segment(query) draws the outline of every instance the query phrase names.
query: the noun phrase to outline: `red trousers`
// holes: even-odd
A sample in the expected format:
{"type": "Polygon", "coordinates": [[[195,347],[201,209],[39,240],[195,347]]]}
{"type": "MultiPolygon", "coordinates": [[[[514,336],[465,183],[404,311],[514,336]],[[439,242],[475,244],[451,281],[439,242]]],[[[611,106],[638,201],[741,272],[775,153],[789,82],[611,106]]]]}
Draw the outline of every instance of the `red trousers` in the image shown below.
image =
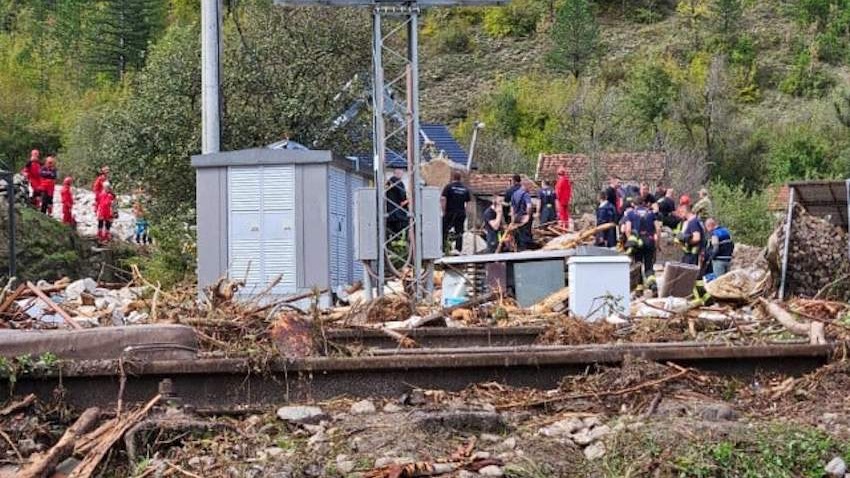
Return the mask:
{"type": "Polygon", "coordinates": [[[560,203],[560,201],[557,205],[558,215],[559,220],[564,227],[568,227],[570,217],[568,204],[560,203]]]}

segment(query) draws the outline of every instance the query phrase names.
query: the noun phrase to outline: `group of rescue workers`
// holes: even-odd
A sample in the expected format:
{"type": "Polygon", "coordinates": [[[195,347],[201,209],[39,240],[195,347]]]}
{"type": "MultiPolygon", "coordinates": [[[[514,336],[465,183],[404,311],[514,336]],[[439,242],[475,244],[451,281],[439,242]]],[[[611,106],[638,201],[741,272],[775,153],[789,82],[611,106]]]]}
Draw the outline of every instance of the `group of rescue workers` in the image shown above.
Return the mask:
{"type": "MultiPolygon", "coordinates": [[[[30,188],[29,203],[46,215],[52,215],[56,180],[58,176],[56,154],[48,154],[43,161],[39,149],[33,149],[21,173],[28,181],[30,188]]],[[[94,210],[98,223],[97,238],[100,243],[110,242],[112,235],[111,230],[113,221],[117,216],[118,212],[115,206],[116,195],[109,181],[110,166],[102,166],[95,178],[91,189],[94,194],[94,210]]],[[[74,198],[72,188],[74,179],[70,176],[65,176],[60,194],[62,209],[62,222],[72,227],[76,227],[76,219],[73,212],[74,198]]],[[[133,207],[136,220],[135,242],[147,245],[150,241],[145,213],[140,203],[136,202],[133,207]]]]}
{"type": "Polygon", "coordinates": [[[596,216],[597,226],[612,223],[618,226],[598,233],[596,239],[597,246],[610,247],[619,246],[637,262],[641,264],[644,281],[653,283],[655,259],[659,249],[660,228],[665,227],[671,230],[674,244],[682,250],[681,262],[699,267],[700,276],[710,280],[728,272],[734,250],[734,243],[728,229],[720,226],[712,216],[712,204],[707,189],[699,190],[699,200],[692,205],[689,195],[681,195],[677,201],[673,190],[659,185],[653,194],[646,183],[635,186],[622,187],[618,178],[611,177],[607,188],[600,192],[596,216]]]}
{"type": "MultiPolygon", "coordinates": [[[[712,217],[712,203],[706,188],[699,191],[699,200],[692,205],[690,196],[683,195],[676,199],[673,189],[659,185],[653,193],[647,184],[621,186],[619,178],[610,177],[608,186],[599,192],[596,213],[596,226],[615,225],[597,233],[595,240],[596,245],[609,248],[620,248],[640,264],[645,285],[654,283],[654,267],[659,249],[661,228],[669,228],[674,244],[681,249],[681,262],[699,267],[701,277],[710,280],[728,272],[735,246],[730,233],[712,217]]],[[[537,212],[531,196],[533,183],[514,174],[505,194],[494,194],[489,205],[483,214],[483,229],[488,253],[502,252],[506,242],[514,250],[521,251],[537,247],[532,238],[532,223],[536,211],[539,225],[556,225],[565,231],[570,229],[570,203],[572,195],[572,184],[566,168],[560,167],[553,187],[549,180],[543,180],[537,194],[538,199],[537,212]]],[[[456,170],[442,192],[440,200],[443,215],[442,226],[443,243],[447,245],[452,233],[454,238],[452,246],[461,251],[468,204],[472,199],[472,192],[462,181],[462,174],[456,170]]],[[[408,223],[408,200],[401,170],[396,170],[386,184],[388,202],[386,227],[391,240],[404,240],[403,233],[408,223]]]]}

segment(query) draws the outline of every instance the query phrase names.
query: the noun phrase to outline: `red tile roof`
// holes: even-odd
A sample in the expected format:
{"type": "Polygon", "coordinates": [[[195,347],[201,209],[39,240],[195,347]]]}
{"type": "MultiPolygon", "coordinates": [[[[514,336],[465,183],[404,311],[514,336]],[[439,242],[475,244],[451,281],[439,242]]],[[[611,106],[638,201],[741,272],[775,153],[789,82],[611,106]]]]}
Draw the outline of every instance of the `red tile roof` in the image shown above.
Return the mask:
{"type": "Polygon", "coordinates": [[[788,207],[789,193],[789,185],[782,185],[780,186],[771,186],[767,188],[766,192],[768,196],[768,210],[773,212],[786,211],[788,207]]]}
{"type": "MultiPolygon", "coordinates": [[[[636,183],[645,181],[652,187],[661,182],[665,174],[665,157],[663,153],[655,152],[626,152],[624,153],[600,153],[596,158],[596,162],[598,178],[601,184],[606,184],[609,176],[613,175],[619,178],[624,183],[636,183]]],[[[535,179],[540,180],[548,179],[553,182],[557,176],[557,171],[560,166],[564,166],[573,182],[582,181],[588,178],[593,163],[590,155],[572,153],[546,154],[540,153],[538,160],[535,179]]]]}
{"type": "MultiPolygon", "coordinates": [[[[494,194],[503,194],[511,184],[513,174],[489,173],[479,173],[475,172],[470,174],[467,181],[467,185],[473,194],[477,196],[490,196],[494,194]]],[[[534,184],[530,191],[532,195],[536,194],[539,185],[534,184]]],[[[521,174],[521,178],[525,180],[532,180],[527,176],[521,174]]]]}

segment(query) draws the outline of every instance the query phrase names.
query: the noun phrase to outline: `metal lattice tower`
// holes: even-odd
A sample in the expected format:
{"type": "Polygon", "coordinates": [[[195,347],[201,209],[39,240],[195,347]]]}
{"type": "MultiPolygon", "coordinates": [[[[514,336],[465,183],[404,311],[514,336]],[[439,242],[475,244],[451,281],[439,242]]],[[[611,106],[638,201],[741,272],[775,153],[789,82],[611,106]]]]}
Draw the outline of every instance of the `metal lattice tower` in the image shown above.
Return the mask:
{"type": "MultiPolygon", "coordinates": [[[[418,24],[421,8],[436,7],[498,5],[507,0],[430,0],[408,1],[350,0],[274,0],[277,5],[297,6],[368,7],[372,9],[372,101],[373,123],[373,157],[375,161],[375,183],[377,207],[378,257],[374,273],[378,294],[382,296],[388,271],[400,278],[404,269],[411,270],[415,303],[424,298],[429,288],[430,276],[423,269],[422,247],[423,235],[422,181],[420,175],[421,149],[420,141],[419,92],[418,24]],[[389,198],[385,171],[388,152],[394,156],[406,157],[409,176],[409,219],[403,229],[396,234],[388,234],[386,224],[388,208],[402,206],[391,202],[389,198]],[[406,238],[408,246],[405,255],[395,252],[392,243],[406,238]],[[395,144],[404,145],[404,155],[393,150],[395,144]],[[404,265],[396,268],[393,261],[404,265]]],[[[202,0],[202,55],[203,67],[202,89],[205,94],[202,103],[204,153],[218,151],[219,110],[218,87],[220,45],[221,0],[202,0]]]]}

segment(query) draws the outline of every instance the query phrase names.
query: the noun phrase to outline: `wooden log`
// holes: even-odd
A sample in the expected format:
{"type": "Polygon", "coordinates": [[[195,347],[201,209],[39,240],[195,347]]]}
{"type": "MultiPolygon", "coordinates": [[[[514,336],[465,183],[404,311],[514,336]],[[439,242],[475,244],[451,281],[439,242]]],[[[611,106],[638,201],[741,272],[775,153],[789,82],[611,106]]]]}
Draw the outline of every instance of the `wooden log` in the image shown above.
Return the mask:
{"type": "Polygon", "coordinates": [[[72,328],[82,330],[82,326],[79,325],[66,311],[56,304],[35,285],[31,282],[28,281],[26,284],[29,289],[43,302],[49,307],[62,317],[65,323],[72,328]]]}
{"type": "Polygon", "coordinates": [[[68,428],[57,443],[45,453],[41,453],[31,456],[29,463],[16,475],[20,478],[44,478],[50,475],[61,462],[71,456],[74,450],[75,444],[78,438],[94,426],[100,415],[100,409],[93,407],[84,411],[72,426],[68,428]]]}

